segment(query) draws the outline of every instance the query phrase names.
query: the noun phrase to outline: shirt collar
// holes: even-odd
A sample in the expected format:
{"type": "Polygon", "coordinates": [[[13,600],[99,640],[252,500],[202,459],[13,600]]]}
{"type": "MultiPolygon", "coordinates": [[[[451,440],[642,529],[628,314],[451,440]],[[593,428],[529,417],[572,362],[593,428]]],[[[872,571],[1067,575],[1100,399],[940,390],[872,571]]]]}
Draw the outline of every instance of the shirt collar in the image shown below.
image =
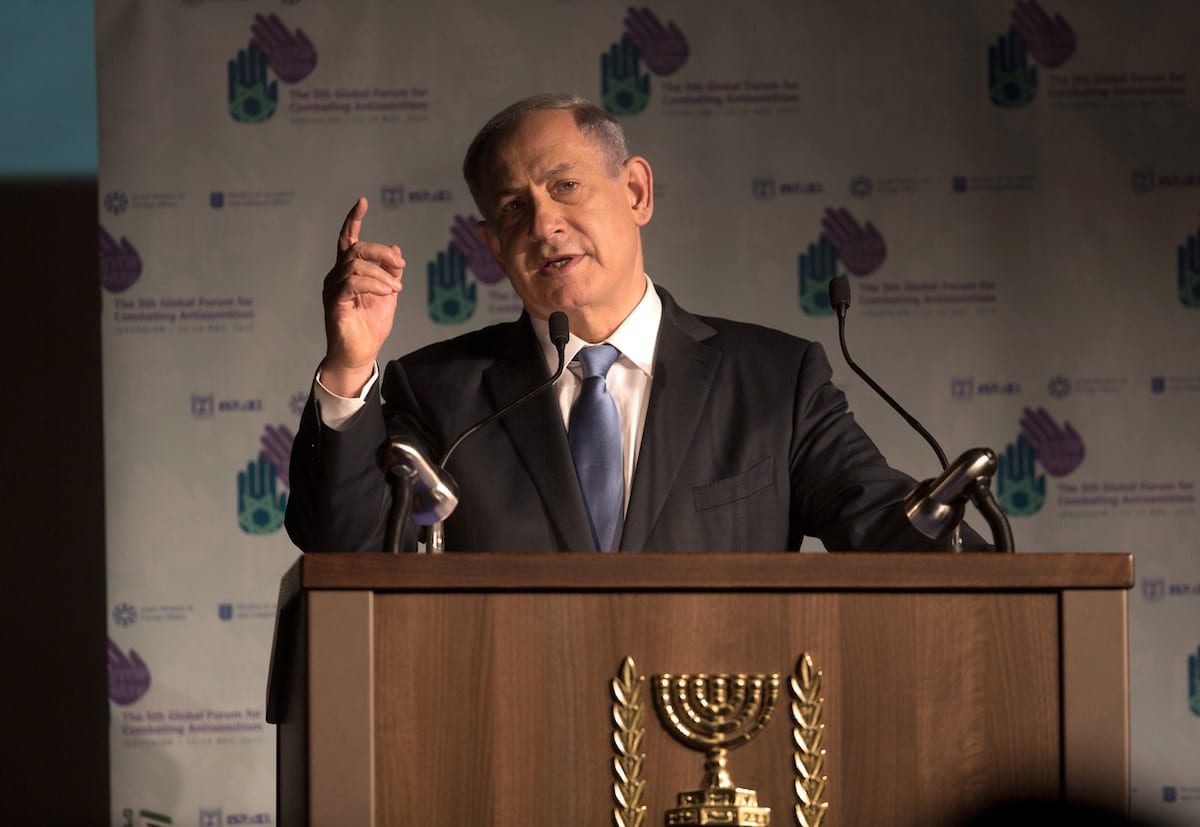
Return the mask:
{"type": "MultiPolygon", "coordinates": [[[[633,364],[647,376],[651,376],[662,313],[662,302],[647,274],[646,279],[646,290],[641,300],[612,334],[604,340],[615,346],[621,353],[621,359],[633,364]]],[[[542,348],[547,364],[552,371],[557,365],[557,349],[550,340],[548,321],[531,317],[530,322],[542,348]]],[[[579,350],[591,343],[586,342],[572,333],[564,351],[567,364],[574,359],[579,350]]]]}

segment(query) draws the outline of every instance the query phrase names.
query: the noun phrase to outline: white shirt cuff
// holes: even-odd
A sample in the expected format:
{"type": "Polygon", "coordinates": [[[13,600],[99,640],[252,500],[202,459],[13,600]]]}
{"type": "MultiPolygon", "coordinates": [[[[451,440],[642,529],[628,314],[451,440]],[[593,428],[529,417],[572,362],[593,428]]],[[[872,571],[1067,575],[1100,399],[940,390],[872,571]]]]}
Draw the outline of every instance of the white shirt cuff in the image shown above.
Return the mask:
{"type": "Polygon", "coordinates": [[[370,378],[357,397],[342,397],[330,391],[321,383],[319,371],[314,379],[313,392],[320,420],[323,425],[335,431],[341,431],[349,428],[353,420],[365,405],[367,395],[379,377],[378,363],[376,363],[370,378]]]}

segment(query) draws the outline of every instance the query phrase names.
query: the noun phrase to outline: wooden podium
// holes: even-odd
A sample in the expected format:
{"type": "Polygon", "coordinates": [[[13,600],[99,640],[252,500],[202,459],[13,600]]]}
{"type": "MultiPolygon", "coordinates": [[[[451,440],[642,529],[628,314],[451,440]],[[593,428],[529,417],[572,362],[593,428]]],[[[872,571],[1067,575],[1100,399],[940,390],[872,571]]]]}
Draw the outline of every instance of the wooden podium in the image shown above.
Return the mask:
{"type": "Polygon", "coordinates": [[[613,810],[631,813],[614,798],[614,762],[631,743],[645,760],[626,755],[625,804],[645,804],[644,826],[661,825],[678,792],[699,787],[705,756],[671,739],[655,712],[650,676],[658,674],[781,673],[782,685],[774,716],[757,737],[729,754],[734,784],[756,790],[776,826],[796,824],[797,780],[825,806],[824,827],[953,826],[970,809],[1010,797],[1065,797],[1128,810],[1129,772],[1127,590],[1133,583],[1132,557],[1124,554],[642,554],[311,555],[300,558],[283,579],[268,691],[268,720],[278,724],[278,820],[282,825],[594,826],[618,824],[613,810]],[[793,686],[804,653],[820,673],[801,676],[822,701],[793,716],[793,686]],[[612,690],[627,657],[644,681],[635,705],[619,703],[612,690]],[[802,764],[828,782],[803,779],[802,764]]]}

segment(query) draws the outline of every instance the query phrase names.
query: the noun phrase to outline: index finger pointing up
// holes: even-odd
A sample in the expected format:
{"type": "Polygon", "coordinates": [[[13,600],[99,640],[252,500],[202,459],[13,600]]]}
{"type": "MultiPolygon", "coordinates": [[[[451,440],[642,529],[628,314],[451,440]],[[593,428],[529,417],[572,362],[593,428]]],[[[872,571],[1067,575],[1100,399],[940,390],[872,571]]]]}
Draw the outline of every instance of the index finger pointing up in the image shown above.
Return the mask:
{"type": "Polygon", "coordinates": [[[363,219],[367,213],[368,205],[366,197],[360,196],[344,221],[338,239],[338,251],[339,255],[358,242],[360,232],[363,219]]]}

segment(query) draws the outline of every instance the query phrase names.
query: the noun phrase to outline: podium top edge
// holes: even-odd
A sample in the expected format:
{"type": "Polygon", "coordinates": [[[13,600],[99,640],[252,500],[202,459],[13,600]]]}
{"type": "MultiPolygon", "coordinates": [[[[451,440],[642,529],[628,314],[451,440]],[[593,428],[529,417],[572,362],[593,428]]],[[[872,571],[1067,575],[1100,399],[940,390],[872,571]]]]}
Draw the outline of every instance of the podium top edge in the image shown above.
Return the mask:
{"type": "Polygon", "coordinates": [[[953,555],[942,553],[821,553],[743,552],[586,554],[588,553],[454,553],[438,555],[409,554],[329,553],[302,555],[284,577],[283,600],[302,590],[323,589],[415,592],[444,591],[835,591],[858,590],[899,591],[944,590],[948,591],[1108,589],[1130,589],[1134,583],[1131,553],[1026,553],[1013,555],[981,553],[953,555]]]}

